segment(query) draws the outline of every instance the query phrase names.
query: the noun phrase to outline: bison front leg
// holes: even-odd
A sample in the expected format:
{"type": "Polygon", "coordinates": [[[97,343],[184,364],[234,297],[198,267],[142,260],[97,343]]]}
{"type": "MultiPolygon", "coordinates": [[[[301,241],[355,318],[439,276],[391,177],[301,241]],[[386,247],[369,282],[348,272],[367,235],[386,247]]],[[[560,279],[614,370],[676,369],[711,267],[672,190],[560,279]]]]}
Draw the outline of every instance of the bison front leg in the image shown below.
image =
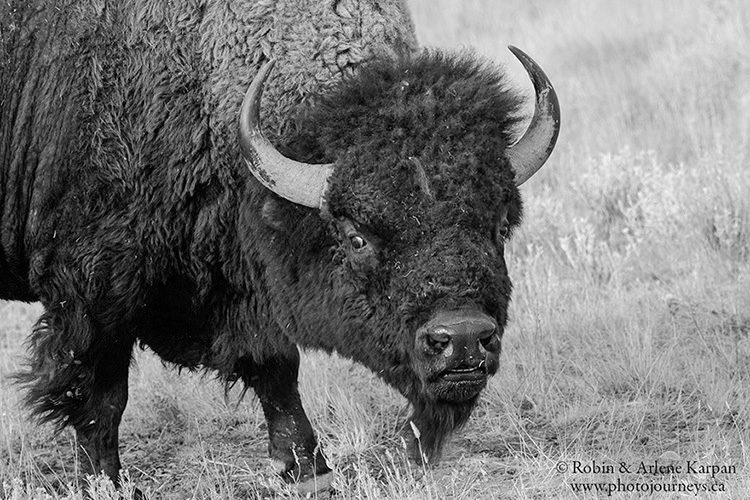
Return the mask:
{"type": "Polygon", "coordinates": [[[304,493],[323,490],[329,488],[332,477],[331,471],[319,449],[310,423],[302,406],[298,389],[299,354],[296,346],[290,344],[283,352],[277,352],[260,362],[246,360],[242,372],[243,381],[254,389],[261,403],[267,423],[269,438],[269,453],[276,466],[278,471],[285,480],[298,483],[298,490],[304,493]]]}
{"type": "Polygon", "coordinates": [[[98,362],[92,369],[92,377],[90,385],[86,390],[88,396],[76,413],[73,425],[77,433],[80,464],[83,473],[96,475],[104,472],[117,486],[119,481],[119,473],[121,466],[119,454],[119,425],[128,400],[128,366],[130,358],[130,348],[126,348],[127,353],[115,352],[98,362]]]}
{"type": "Polygon", "coordinates": [[[76,430],[81,473],[98,475],[103,472],[117,485],[120,467],[118,432],[120,421],[128,399],[128,373],[133,343],[132,337],[123,338],[95,327],[85,308],[69,301],[61,301],[46,311],[38,322],[30,339],[31,355],[29,369],[18,377],[29,387],[27,401],[42,420],[55,422],[60,427],[70,425],[76,430]]]}

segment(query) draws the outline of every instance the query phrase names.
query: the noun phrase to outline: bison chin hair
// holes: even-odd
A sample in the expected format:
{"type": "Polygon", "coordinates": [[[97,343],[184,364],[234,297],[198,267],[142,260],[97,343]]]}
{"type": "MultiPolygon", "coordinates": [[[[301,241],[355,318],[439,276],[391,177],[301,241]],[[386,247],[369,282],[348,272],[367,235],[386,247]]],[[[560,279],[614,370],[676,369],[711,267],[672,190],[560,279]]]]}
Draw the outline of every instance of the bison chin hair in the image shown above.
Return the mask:
{"type": "Polygon", "coordinates": [[[434,464],[439,461],[444,445],[448,440],[453,432],[461,428],[469,418],[478,400],[478,395],[470,399],[459,402],[453,402],[419,398],[412,403],[413,410],[404,429],[409,451],[416,462],[434,464]]]}

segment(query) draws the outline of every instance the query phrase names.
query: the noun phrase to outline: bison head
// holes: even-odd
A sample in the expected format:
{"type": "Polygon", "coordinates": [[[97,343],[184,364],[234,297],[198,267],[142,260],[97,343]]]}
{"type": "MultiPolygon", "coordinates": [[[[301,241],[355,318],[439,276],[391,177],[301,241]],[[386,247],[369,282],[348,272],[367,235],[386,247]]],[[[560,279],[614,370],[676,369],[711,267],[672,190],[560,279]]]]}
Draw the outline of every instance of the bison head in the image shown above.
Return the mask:
{"type": "Polygon", "coordinates": [[[427,452],[438,452],[443,436],[466,420],[489,376],[496,372],[512,289],[504,259],[504,245],[521,217],[522,206],[518,186],[539,170],[553,149],[560,125],[557,98],[543,71],[520,50],[511,48],[529,73],[536,91],[536,107],[530,126],[519,140],[512,144],[512,133],[519,120],[519,98],[507,89],[501,74],[469,57],[455,57],[432,52],[369,64],[317,102],[301,120],[300,132],[285,145],[291,156],[333,160],[330,164],[294,162],[274,148],[260,131],[259,110],[263,84],[272,66],[264,65],[247,92],[241,113],[240,140],[245,159],[254,176],[271,191],[297,205],[314,208],[329,228],[334,251],[325,271],[298,274],[326,276],[326,285],[337,288],[340,301],[324,307],[341,333],[330,333],[331,342],[319,338],[318,344],[364,362],[411,399],[427,452]]]}

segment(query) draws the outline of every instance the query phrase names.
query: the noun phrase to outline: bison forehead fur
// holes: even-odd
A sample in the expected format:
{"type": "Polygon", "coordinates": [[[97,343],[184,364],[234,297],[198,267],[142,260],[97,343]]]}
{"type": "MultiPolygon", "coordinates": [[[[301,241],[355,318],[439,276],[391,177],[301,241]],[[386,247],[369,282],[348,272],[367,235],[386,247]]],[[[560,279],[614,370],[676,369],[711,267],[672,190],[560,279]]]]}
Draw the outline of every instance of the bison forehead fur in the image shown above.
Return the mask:
{"type": "Polygon", "coordinates": [[[297,129],[314,131],[314,136],[299,142],[308,145],[307,151],[297,149],[296,153],[307,156],[318,149],[318,160],[329,159],[339,162],[328,197],[334,216],[338,210],[375,225],[379,230],[409,237],[415,233],[410,218],[403,219],[405,214],[418,217],[433,209],[433,199],[442,200],[440,217],[450,216],[453,223],[487,224],[502,203],[517,203],[519,198],[513,179],[513,172],[504,155],[512,130],[517,123],[518,96],[504,89],[504,80],[494,68],[483,66],[468,56],[460,57],[424,51],[420,56],[379,61],[362,68],[356,77],[348,78],[335,94],[328,95],[297,129]],[[423,168],[427,177],[431,196],[418,196],[414,189],[415,158],[423,168]],[[471,209],[473,220],[455,220],[464,209],[471,209]],[[308,147],[312,140],[318,148],[308,147]]]}

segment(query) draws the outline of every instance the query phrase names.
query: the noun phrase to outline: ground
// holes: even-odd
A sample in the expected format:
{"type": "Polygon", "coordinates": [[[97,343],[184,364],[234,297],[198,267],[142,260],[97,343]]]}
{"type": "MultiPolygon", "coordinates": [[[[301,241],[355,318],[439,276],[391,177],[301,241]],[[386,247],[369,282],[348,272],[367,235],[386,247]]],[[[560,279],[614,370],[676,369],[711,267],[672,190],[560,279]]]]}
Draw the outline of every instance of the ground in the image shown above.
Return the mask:
{"type": "MultiPolygon", "coordinates": [[[[524,49],[544,67],[559,93],[563,119],[558,147],[545,168],[522,188],[526,206],[525,221],[506,255],[515,290],[499,373],[492,380],[470,422],[453,440],[442,463],[424,469],[406,461],[398,432],[406,414],[406,401],[366,370],[345,360],[313,352],[304,354],[301,379],[303,401],[335,474],[336,498],[435,499],[556,498],[635,497],[750,498],[750,423],[750,168],[750,4],[740,0],[667,2],[590,0],[471,0],[412,0],[411,5],[422,44],[447,47],[472,46],[484,57],[504,63],[526,93],[529,83],[504,46],[511,43],[524,49]]],[[[174,371],[147,351],[138,353],[131,380],[131,397],[122,428],[122,457],[131,483],[151,492],[153,499],[296,498],[272,477],[266,455],[266,429],[258,403],[250,394],[240,403],[238,388],[225,398],[223,388],[212,377],[174,371]]],[[[0,304],[0,499],[81,498],[75,474],[73,434],[33,424],[19,404],[22,394],[6,377],[24,363],[24,340],[40,310],[38,305],[0,304]]],[[[96,498],[112,498],[106,482],[95,482],[96,498]]]]}

